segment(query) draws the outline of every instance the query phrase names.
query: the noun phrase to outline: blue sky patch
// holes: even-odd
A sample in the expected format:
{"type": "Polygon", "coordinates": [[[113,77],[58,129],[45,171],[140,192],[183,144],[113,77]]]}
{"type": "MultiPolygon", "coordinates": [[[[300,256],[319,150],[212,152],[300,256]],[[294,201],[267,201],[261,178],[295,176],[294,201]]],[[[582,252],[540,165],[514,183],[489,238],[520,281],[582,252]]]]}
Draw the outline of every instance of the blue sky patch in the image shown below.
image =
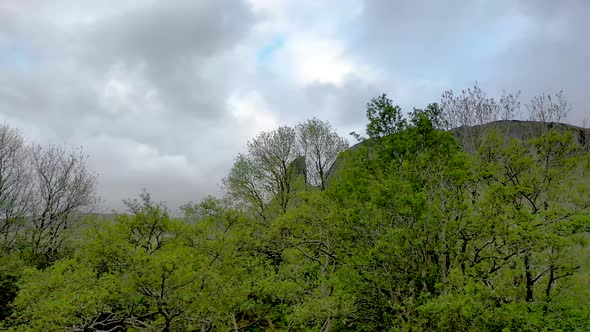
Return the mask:
{"type": "Polygon", "coordinates": [[[41,60],[39,56],[32,48],[25,45],[20,45],[16,43],[12,43],[7,45],[0,45],[0,65],[14,66],[20,68],[27,68],[33,65],[38,64],[41,60]]]}
{"type": "Polygon", "coordinates": [[[257,51],[256,58],[258,63],[265,63],[269,61],[275,53],[283,47],[287,39],[285,35],[278,35],[272,39],[269,43],[265,44],[262,48],[257,51]]]}

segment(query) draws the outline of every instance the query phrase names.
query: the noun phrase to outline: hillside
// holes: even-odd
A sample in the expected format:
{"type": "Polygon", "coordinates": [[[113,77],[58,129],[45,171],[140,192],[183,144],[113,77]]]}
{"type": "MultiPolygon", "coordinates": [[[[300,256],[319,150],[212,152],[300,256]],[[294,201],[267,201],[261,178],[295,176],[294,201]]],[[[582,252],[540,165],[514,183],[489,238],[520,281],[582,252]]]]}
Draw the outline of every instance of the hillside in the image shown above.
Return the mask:
{"type": "MultiPolygon", "coordinates": [[[[499,131],[505,138],[514,138],[520,140],[536,137],[552,129],[555,129],[561,132],[569,131],[573,132],[573,139],[585,148],[590,149],[590,129],[576,126],[570,124],[550,122],[549,123],[534,121],[508,120],[501,120],[481,125],[455,128],[451,130],[467,152],[474,152],[474,143],[479,140],[483,135],[492,131],[499,131]]],[[[328,173],[328,180],[341,168],[343,161],[343,157],[339,156],[331,166],[328,173]]],[[[374,140],[369,139],[360,142],[350,147],[347,151],[354,151],[363,146],[369,146],[374,140]]]]}

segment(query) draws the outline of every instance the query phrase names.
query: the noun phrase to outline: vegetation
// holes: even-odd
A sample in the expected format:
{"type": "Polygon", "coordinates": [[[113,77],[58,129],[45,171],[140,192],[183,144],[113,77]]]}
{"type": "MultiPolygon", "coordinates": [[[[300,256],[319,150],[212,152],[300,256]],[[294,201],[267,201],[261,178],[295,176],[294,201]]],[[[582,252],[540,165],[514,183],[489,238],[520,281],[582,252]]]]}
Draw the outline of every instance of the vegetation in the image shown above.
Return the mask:
{"type": "MultiPolygon", "coordinates": [[[[148,192],[126,202],[129,212],[108,219],[76,214],[92,203],[94,179],[80,155],[59,147],[29,149],[17,132],[5,126],[0,131],[0,204],[3,215],[0,281],[0,327],[17,331],[488,331],[590,330],[590,261],[586,244],[590,230],[590,153],[583,129],[526,121],[527,129],[516,136],[505,122],[520,111],[519,94],[505,95],[497,102],[476,87],[456,96],[447,91],[440,102],[405,114],[383,94],[367,104],[367,138],[350,150],[329,124],[318,119],[260,134],[248,143],[248,153],[239,156],[224,182],[226,195],[183,205],[184,217],[172,217],[165,206],[152,200],[148,192]]],[[[536,97],[527,107],[533,120],[559,120],[568,111],[562,95],[536,97]]]]}

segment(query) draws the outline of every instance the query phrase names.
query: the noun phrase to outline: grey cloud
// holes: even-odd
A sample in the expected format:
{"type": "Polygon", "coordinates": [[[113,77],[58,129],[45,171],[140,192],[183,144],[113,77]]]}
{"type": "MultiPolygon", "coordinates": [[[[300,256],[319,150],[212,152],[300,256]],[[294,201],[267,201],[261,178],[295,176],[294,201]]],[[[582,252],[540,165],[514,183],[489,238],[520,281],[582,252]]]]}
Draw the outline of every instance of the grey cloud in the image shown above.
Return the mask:
{"type": "Polygon", "coordinates": [[[217,185],[229,168],[236,154],[243,151],[252,131],[242,123],[233,114],[227,103],[230,97],[253,92],[281,123],[292,124],[314,116],[331,121],[345,136],[350,130],[363,131],[365,103],[373,96],[385,92],[406,111],[437,100],[443,90],[467,88],[476,81],[492,93],[508,90],[523,90],[523,96],[563,89],[575,108],[574,117],[582,118],[590,107],[587,97],[588,77],[585,70],[590,54],[588,42],[590,4],[584,0],[554,1],[368,1],[355,0],[317,4],[311,10],[295,0],[287,6],[286,22],[269,22],[272,11],[255,16],[245,1],[140,0],[88,2],[61,0],[51,2],[32,1],[0,3],[0,53],[9,46],[30,54],[30,58],[19,65],[13,54],[0,54],[0,120],[22,127],[35,140],[85,146],[91,166],[99,173],[99,186],[105,208],[120,207],[120,199],[136,195],[143,187],[153,192],[156,199],[167,200],[172,207],[218,191],[217,185]],[[345,46],[343,58],[354,65],[365,65],[378,73],[379,79],[368,79],[355,69],[338,84],[314,83],[304,85],[288,78],[289,64],[277,59],[278,67],[256,63],[256,52],[277,35],[286,35],[286,43],[302,31],[307,39],[338,40],[345,46]],[[288,26],[287,31],[263,31],[275,25],[279,28],[288,26]],[[357,18],[355,9],[361,6],[364,10],[357,18]]]}
{"type": "Polygon", "coordinates": [[[584,0],[554,1],[534,1],[530,0],[512,1],[374,1],[366,0],[363,14],[357,23],[361,30],[350,51],[360,58],[367,59],[379,65],[392,76],[408,82],[430,81],[427,91],[416,85],[406,98],[415,101],[422,99],[424,105],[446,89],[460,90],[472,86],[476,81],[492,93],[500,93],[502,89],[523,91],[523,98],[536,94],[563,90],[575,108],[572,114],[572,121],[578,120],[590,107],[585,91],[590,82],[584,70],[587,66],[590,46],[588,42],[590,3],[584,0]],[[436,96],[433,92],[432,87],[442,87],[436,96]]]}
{"type": "Polygon", "coordinates": [[[66,24],[52,21],[52,15],[27,15],[26,7],[18,7],[16,11],[6,11],[0,5],[0,17],[10,17],[0,23],[0,40],[9,39],[28,46],[40,62],[19,66],[0,64],[0,120],[26,125],[25,130],[37,140],[84,146],[90,157],[89,162],[99,175],[99,186],[104,208],[121,207],[120,199],[137,194],[143,187],[155,192],[155,196],[168,201],[172,207],[217,191],[217,183],[225,173],[236,151],[236,142],[243,139],[226,130],[232,126],[226,107],[226,98],[231,94],[228,77],[216,75],[226,68],[238,68],[239,59],[233,54],[235,45],[248,34],[254,22],[248,6],[241,1],[179,1],[141,2],[115,14],[103,12],[92,21],[79,20],[66,24]]]}
{"type": "Polygon", "coordinates": [[[590,84],[590,78],[587,73],[588,63],[590,56],[590,43],[588,43],[588,34],[590,30],[590,3],[586,1],[566,1],[557,3],[549,1],[540,2],[524,1],[518,9],[520,14],[527,17],[536,23],[536,34],[520,41],[511,48],[497,57],[494,62],[495,74],[490,77],[488,84],[496,87],[501,86],[514,90],[522,90],[525,98],[541,93],[552,93],[563,90],[572,108],[569,118],[570,122],[580,124],[585,118],[590,116],[590,101],[588,97],[588,88],[590,84]]]}
{"type": "Polygon", "coordinates": [[[369,99],[383,92],[382,87],[378,87],[364,82],[356,78],[349,78],[340,85],[315,83],[305,88],[304,93],[313,107],[313,109],[322,110],[323,116],[328,119],[333,119],[334,123],[339,127],[345,127],[354,126],[364,121],[365,113],[364,107],[369,99]]]}
{"type": "Polygon", "coordinates": [[[494,5],[489,1],[416,1],[404,0],[402,1],[365,1],[364,11],[358,23],[360,30],[358,37],[352,45],[362,58],[371,57],[375,63],[394,70],[396,75],[406,78],[431,79],[445,78],[449,70],[454,70],[453,77],[461,73],[456,70],[475,65],[472,55],[477,46],[472,43],[492,37],[494,21],[503,15],[502,6],[494,5]]]}
{"type": "Polygon", "coordinates": [[[254,18],[246,4],[237,0],[202,1],[174,0],[148,3],[146,6],[126,11],[114,16],[101,19],[85,27],[88,34],[82,34],[95,47],[87,55],[109,63],[123,61],[133,64],[145,62],[150,65],[156,65],[156,69],[150,66],[149,70],[157,70],[159,66],[170,66],[180,59],[194,57],[211,57],[232,48],[248,30],[254,18]]]}
{"type": "Polygon", "coordinates": [[[216,64],[210,62],[231,51],[238,41],[246,36],[254,21],[253,15],[245,3],[233,0],[211,1],[198,1],[178,0],[155,2],[143,7],[100,20],[85,27],[79,35],[80,43],[85,45],[81,55],[87,58],[88,64],[100,72],[108,71],[114,65],[118,65],[135,74],[139,80],[145,80],[146,85],[155,88],[168,108],[215,117],[220,115],[218,101],[225,99],[224,90],[225,79],[208,75],[207,68],[216,64]]]}

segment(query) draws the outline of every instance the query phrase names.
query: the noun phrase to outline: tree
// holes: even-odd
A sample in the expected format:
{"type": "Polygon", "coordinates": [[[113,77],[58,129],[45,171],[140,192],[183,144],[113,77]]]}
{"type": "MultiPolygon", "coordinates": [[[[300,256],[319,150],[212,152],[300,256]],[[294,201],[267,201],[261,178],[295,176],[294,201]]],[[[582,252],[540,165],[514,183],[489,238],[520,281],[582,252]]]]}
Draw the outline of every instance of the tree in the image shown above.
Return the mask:
{"type": "Polygon", "coordinates": [[[544,93],[533,97],[525,106],[528,112],[528,118],[530,121],[539,122],[546,124],[541,126],[531,123],[529,130],[529,135],[533,137],[546,135],[551,130],[555,123],[560,123],[566,120],[570,110],[570,106],[562,90],[554,95],[544,93]]]}
{"type": "Polygon", "coordinates": [[[441,101],[442,114],[446,125],[446,129],[476,126],[500,120],[508,120],[515,119],[520,113],[520,92],[510,93],[504,92],[499,100],[487,96],[486,92],[482,89],[476,83],[473,88],[461,91],[461,94],[457,95],[451,90],[446,91],[442,94],[441,101]]]}
{"type": "Polygon", "coordinates": [[[291,201],[296,181],[300,175],[295,164],[296,159],[300,156],[297,144],[297,136],[294,128],[283,126],[273,131],[261,133],[248,143],[248,152],[247,156],[239,155],[225,182],[227,192],[237,198],[243,200],[256,210],[259,215],[264,216],[272,205],[276,205],[275,209],[282,213],[286,211],[291,201]]]}
{"type": "Polygon", "coordinates": [[[553,95],[547,94],[543,94],[533,97],[530,102],[526,105],[529,115],[529,119],[533,121],[550,122],[560,122],[565,120],[570,110],[570,107],[562,91],[561,91],[553,95]]]}
{"type": "MultiPolygon", "coordinates": [[[[174,218],[163,203],[153,202],[148,192],[125,202],[129,213],[89,221],[77,237],[70,238],[68,255],[44,255],[64,238],[60,208],[69,196],[51,188],[67,187],[72,196],[86,191],[74,190],[75,176],[63,176],[65,169],[76,168],[67,153],[30,149],[26,163],[30,173],[31,202],[55,201],[50,209],[32,209],[38,205],[28,204],[23,235],[34,236],[35,223],[58,222],[42,232],[39,260],[24,259],[31,248],[16,246],[0,255],[0,329],[24,330],[111,331],[134,330],[159,331],[353,331],[590,330],[590,254],[586,244],[590,230],[590,154],[582,139],[581,128],[534,122],[544,130],[526,135],[521,133],[531,122],[477,125],[477,144],[466,149],[457,130],[449,130],[444,107],[434,103],[411,112],[383,117],[368,111],[371,138],[340,154],[338,167],[323,190],[298,190],[302,168],[298,140],[308,154],[339,145],[329,124],[313,119],[293,128],[284,127],[259,135],[248,144],[248,153],[239,155],[225,182],[228,195],[220,199],[212,197],[182,206],[183,218],[174,218]],[[50,236],[55,229],[61,229],[55,240],[50,236]],[[333,138],[334,146],[323,146],[333,138]]],[[[476,105],[474,121],[494,116],[504,107],[477,91],[464,105],[476,105]]],[[[568,107],[552,98],[552,104],[540,99],[530,104],[542,114],[558,114],[568,107]]]]}
{"type": "Polygon", "coordinates": [[[500,120],[513,120],[520,115],[520,92],[511,93],[503,92],[502,96],[497,101],[494,97],[489,97],[484,90],[479,87],[476,82],[473,88],[462,90],[460,94],[456,95],[452,90],[445,91],[442,95],[440,103],[441,106],[444,129],[455,131],[464,147],[469,151],[475,151],[480,143],[482,136],[483,125],[500,120]]]}
{"type": "Polygon", "coordinates": [[[20,132],[6,125],[0,125],[0,132],[0,322],[11,315],[12,311],[11,303],[18,293],[18,284],[24,264],[18,253],[18,241],[23,226],[29,214],[29,206],[31,195],[31,180],[27,146],[20,132]]]}
{"type": "MultiPolygon", "coordinates": [[[[588,155],[574,139],[571,130],[561,133],[554,129],[542,135],[521,141],[512,139],[506,143],[504,138],[491,135],[484,142],[480,152],[482,182],[486,184],[486,194],[482,201],[482,219],[491,218],[496,227],[485,232],[479,232],[478,236],[489,240],[488,249],[482,249],[472,260],[478,264],[492,265],[491,270],[511,262],[515,262],[522,274],[514,282],[522,291],[522,298],[528,302],[541,299],[550,301],[556,280],[572,276],[577,267],[576,263],[568,259],[566,252],[575,242],[576,234],[587,231],[577,218],[589,212],[590,202],[586,194],[590,189],[590,185],[583,175],[588,173],[588,155]],[[544,282],[541,293],[537,285],[544,282]],[[489,261],[484,263],[482,258],[487,256],[489,261]]],[[[509,289],[509,285],[501,285],[504,290],[509,289]]]]}
{"type": "Polygon", "coordinates": [[[28,213],[29,206],[31,195],[31,178],[27,148],[23,138],[18,131],[3,124],[0,128],[0,236],[2,237],[0,245],[5,249],[10,249],[18,235],[19,229],[28,213]]]}
{"type": "Polygon", "coordinates": [[[192,268],[188,248],[168,249],[176,239],[175,225],[162,205],[152,202],[148,193],[143,193],[138,200],[125,201],[132,215],[118,215],[115,220],[90,224],[79,249],[72,258],[63,258],[45,270],[29,269],[24,277],[27,282],[14,303],[20,310],[15,323],[27,325],[31,328],[41,330],[60,328],[73,331],[96,330],[117,330],[129,328],[170,330],[177,317],[185,308],[190,298],[173,291],[187,292],[188,288],[197,278],[191,274],[192,268]],[[54,305],[59,298],[58,307],[54,305]]]}
{"type": "Polygon", "coordinates": [[[0,318],[8,316],[11,311],[11,303],[17,293],[19,281],[26,263],[41,267],[46,267],[53,263],[63,254],[62,250],[65,233],[74,214],[82,208],[91,206],[94,199],[95,176],[88,171],[81,151],[72,151],[56,146],[42,147],[38,145],[32,146],[26,143],[20,132],[3,124],[0,128],[0,253],[2,261],[7,262],[0,271],[0,288],[3,294],[0,298],[0,318]]]}
{"type": "Polygon", "coordinates": [[[293,128],[283,126],[273,131],[261,133],[248,144],[249,153],[252,157],[255,164],[264,174],[265,186],[271,190],[273,198],[277,200],[281,210],[285,212],[289,204],[294,183],[298,175],[297,170],[291,165],[299,155],[299,151],[297,146],[296,133],[293,128]]]}
{"type": "Polygon", "coordinates": [[[431,106],[427,111],[415,110],[408,121],[398,121],[405,124],[405,129],[362,146],[346,154],[344,166],[336,176],[327,192],[336,206],[333,218],[328,224],[334,225],[336,235],[336,254],[343,266],[335,272],[338,292],[342,297],[341,302],[351,309],[344,315],[351,325],[340,325],[342,329],[386,330],[393,325],[401,330],[412,329],[428,330],[430,322],[424,322],[418,310],[425,299],[439,295],[440,285],[445,283],[455,259],[452,254],[456,241],[456,232],[453,227],[465,212],[464,199],[467,192],[467,179],[469,175],[468,159],[462,153],[452,134],[435,129],[436,117],[435,107],[431,106]]]}
{"type": "MultiPolygon", "coordinates": [[[[373,98],[366,106],[366,116],[369,122],[366,127],[366,132],[369,138],[375,138],[387,136],[398,132],[404,129],[406,124],[400,107],[396,105],[394,106],[392,101],[385,93],[377,97],[373,98]]],[[[365,140],[358,134],[353,132],[350,134],[359,140],[365,140]]]]}
{"type": "Polygon", "coordinates": [[[275,275],[266,266],[264,258],[258,251],[259,242],[254,235],[259,223],[246,218],[240,211],[224,206],[221,201],[209,198],[198,204],[188,204],[184,207],[186,214],[184,219],[172,219],[163,203],[153,202],[148,193],[144,193],[137,199],[125,201],[131,214],[118,215],[112,220],[97,220],[89,225],[80,242],[80,246],[72,257],[61,259],[47,269],[28,269],[25,274],[22,288],[14,304],[17,313],[12,321],[14,325],[32,330],[104,331],[135,330],[162,331],[226,330],[263,329],[268,327],[268,321],[274,319],[269,313],[273,308],[266,299],[274,295],[272,284],[275,275]]]}
{"type": "Polygon", "coordinates": [[[270,200],[272,191],[266,185],[263,171],[257,166],[250,156],[239,154],[229,174],[223,181],[228,194],[233,200],[241,202],[245,204],[248,209],[253,209],[260,218],[266,221],[266,213],[267,205],[270,200]]]}
{"type": "Polygon", "coordinates": [[[44,146],[36,145],[30,151],[30,158],[32,177],[32,195],[30,201],[29,215],[26,232],[27,244],[30,250],[31,259],[37,262],[38,266],[45,266],[55,260],[64,241],[63,232],[68,228],[72,218],[78,213],[93,207],[96,201],[95,190],[97,177],[88,170],[86,162],[87,158],[81,150],[69,150],[63,147],[55,145],[44,146]]]}
{"type": "Polygon", "coordinates": [[[324,122],[316,118],[313,118],[297,125],[297,133],[298,141],[306,161],[306,169],[307,181],[313,185],[320,187],[320,190],[325,190],[329,169],[341,152],[348,148],[348,144],[345,139],[339,136],[328,122],[324,122]]]}
{"type": "Polygon", "coordinates": [[[304,203],[273,220],[269,236],[272,241],[280,244],[280,252],[282,260],[279,269],[282,280],[288,281],[293,285],[289,287],[289,292],[295,294],[295,300],[289,305],[293,308],[289,315],[289,326],[294,330],[314,330],[329,331],[335,319],[341,318],[340,298],[334,294],[335,287],[334,273],[339,265],[338,255],[335,250],[339,244],[331,216],[334,205],[328,198],[325,191],[310,191],[305,193],[304,203]]]}
{"type": "MultiPolygon", "coordinates": [[[[401,329],[441,330],[498,329],[534,330],[550,324],[552,328],[584,329],[586,313],[557,301],[569,287],[569,279],[577,274],[580,259],[568,254],[582,242],[581,232],[587,231],[590,202],[587,198],[589,154],[574,140],[570,131],[547,130],[541,137],[507,138],[493,126],[481,127],[478,150],[465,154],[452,133],[436,130],[437,108],[433,105],[425,110],[414,110],[403,131],[369,142],[345,154],[344,165],[327,190],[334,211],[329,222],[335,235],[331,245],[338,260],[334,274],[334,293],[342,296],[335,302],[351,309],[333,322],[355,322],[348,325],[337,325],[344,329],[362,329],[383,330],[395,325],[401,329]],[[555,318],[563,315],[572,318],[557,323],[555,318]]],[[[331,234],[317,231],[318,235],[331,234]]]]}

